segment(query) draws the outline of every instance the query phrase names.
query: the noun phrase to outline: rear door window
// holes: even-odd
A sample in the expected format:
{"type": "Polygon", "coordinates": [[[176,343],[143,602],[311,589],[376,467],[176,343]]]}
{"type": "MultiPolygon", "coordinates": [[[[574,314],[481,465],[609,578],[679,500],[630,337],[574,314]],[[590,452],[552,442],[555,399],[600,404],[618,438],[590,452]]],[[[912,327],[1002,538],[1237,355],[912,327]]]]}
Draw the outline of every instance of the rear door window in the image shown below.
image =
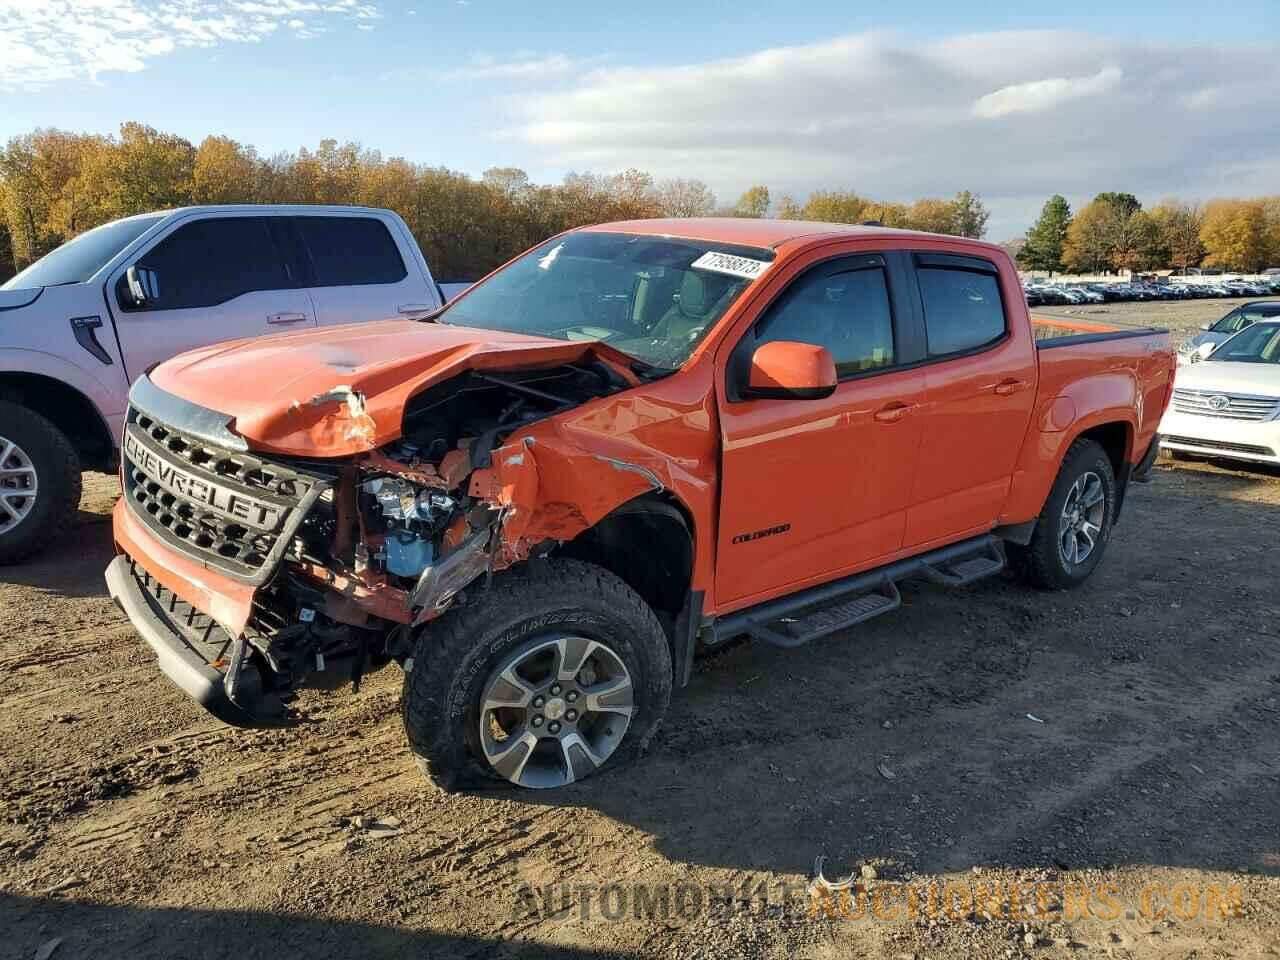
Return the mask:
{"type": "Polygon", "coordinates": [[[313,275],[312,285],[319,287],[398,283],[408,275],[399,251],[385,224],[376,218],[352,216],[336,217],[305,216],[293,218],[303,249],[310,261],[313,275]]]}
{"type": "Polygon", "coordinates": [[[979,350],[1002,339],[1008,329],[995,266],[980,260],[965,257],[917,256],[917,274],[923,306],[929,358],[936,358],[979,350]]]}
{"type": "MultiPolygon", "coordinates": [[[[204,308],[219,305],[249,292],[293,288],[298,285],[293,282],[266,217],[216,217],[185,224],[163,239],[139,258],[137,265],[155,271],[157,295],[150,298],[143,309],[155,310],[204,308]]],[[[121,298],[124,309],[137,309],[121,298]]]]}

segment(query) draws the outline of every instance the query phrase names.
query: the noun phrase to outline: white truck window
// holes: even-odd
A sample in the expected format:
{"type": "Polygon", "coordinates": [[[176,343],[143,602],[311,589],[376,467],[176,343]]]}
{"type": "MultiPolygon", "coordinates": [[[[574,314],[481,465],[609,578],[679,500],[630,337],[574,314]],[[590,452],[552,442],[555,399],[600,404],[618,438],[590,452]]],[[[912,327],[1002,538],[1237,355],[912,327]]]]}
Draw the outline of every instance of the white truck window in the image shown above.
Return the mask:
{"type": "Polygon", "coordinates": [[[329,217],[305,216],[293,218],[305,252],[309,256],[313,271],[313,286],[344,286],[397,283],[406,277],[407,270],[395,243],[382,221],[368,217],[329,217]]]}

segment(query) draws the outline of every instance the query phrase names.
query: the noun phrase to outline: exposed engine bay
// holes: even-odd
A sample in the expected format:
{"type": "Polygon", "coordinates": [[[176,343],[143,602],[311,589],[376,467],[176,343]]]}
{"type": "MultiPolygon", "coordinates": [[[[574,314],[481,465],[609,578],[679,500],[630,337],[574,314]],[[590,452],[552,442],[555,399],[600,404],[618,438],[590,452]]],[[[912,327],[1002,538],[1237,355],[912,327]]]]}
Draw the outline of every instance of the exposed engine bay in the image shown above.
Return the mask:
{"type": "Polygon", "coordinates": [[[554,536],[532,543],[517,536],[528,520],[513,499],[511,468],[525,466],[519,452],[496,464],[495,454],[514,431],[630,386],[632,381],[612,365],[590,357],[579,363],[511,372],[467,371],[415,395],[404,411],[400,440],[329,467],[333,483],[303,519],[276,575],[259,590],[243,647],[228,663],[226,686],[230,698],[256,713],[279,702],[281,711],[299,687],[331,688],[350,681],[357,690],[364,673],[410,655],[412,630],[465,600],[468,586],[511,564],[559,546],[554,536]]]}

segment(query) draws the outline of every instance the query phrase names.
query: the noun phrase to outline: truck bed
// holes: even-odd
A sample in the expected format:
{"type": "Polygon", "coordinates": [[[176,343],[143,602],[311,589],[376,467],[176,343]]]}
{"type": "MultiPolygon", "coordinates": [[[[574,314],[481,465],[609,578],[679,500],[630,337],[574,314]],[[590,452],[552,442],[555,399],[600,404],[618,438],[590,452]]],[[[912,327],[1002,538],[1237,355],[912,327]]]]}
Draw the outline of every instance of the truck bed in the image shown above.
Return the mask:
{"type": "Polygon", "coordinates": [[[1031,324],[1037,348],[1044,349],[1068,345],[1164,334],[1168,334],[1169,330],[1162,328],[1091,321],[1069,320],[1031,315],[1031,324]]]}

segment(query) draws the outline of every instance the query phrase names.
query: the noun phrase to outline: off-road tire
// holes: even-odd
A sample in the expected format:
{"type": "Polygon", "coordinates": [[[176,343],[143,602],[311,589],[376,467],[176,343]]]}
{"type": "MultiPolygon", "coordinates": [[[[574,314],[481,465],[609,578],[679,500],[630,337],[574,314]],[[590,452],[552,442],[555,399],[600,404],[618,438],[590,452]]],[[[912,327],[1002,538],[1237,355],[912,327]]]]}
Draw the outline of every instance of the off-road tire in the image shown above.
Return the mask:
{"type": "Polygon", "coordinates": [[[1010,568],[1023,581],[1036,588],[1050,590],[1074,589],[1087,580],[1101,560],[1110,537],[1115,515],[1117,490],[1112,463],[1101,446],[1090,439],[1078,439],[1070,446],[1039,517],[1029,545],[1007,544],[1006,550],[1010,568]],[[1101,479],[1105,498],[1105,510],[1097,545],[1083,563],[1070,566],[1062,555],[1060,544],[1060,520],[1067,497],[1075,481],[1087,472],[1093,472],[1101,479]]]}
{"type": "Polygon", "coordinates": [[[81,467],[78,456],[67,437],[45,417],[21,405],[0,400],[0,435],[21,447],[35,467],[38,487],[34,507],[12,530],[0,534],[0,565],[15,563],[52,544],[68,531],[76,517],[82,491],[81,467]]]}
{"type": "Polygon", "coordinates": [[[614,769],[644,752],[670,702],[673,669],[668,642],[657,617],[647,603],[620,578],[593,564],[567,559],[535,560],[496,574],[489,588],[479,584],[467,591],[466,604],[453,608],[421,630],[415,644],[411,669],[405,676],[402,699],[402,718],[411,751],[420,769],[444,791],[512,785],[497,775],[485,759],[479,741],[480,698],[489,673],[514,649],[538,635],[569,631],[606,642],[622,659],[634,684],[634,710],[625,737],[600,769],[614,769]]]}

